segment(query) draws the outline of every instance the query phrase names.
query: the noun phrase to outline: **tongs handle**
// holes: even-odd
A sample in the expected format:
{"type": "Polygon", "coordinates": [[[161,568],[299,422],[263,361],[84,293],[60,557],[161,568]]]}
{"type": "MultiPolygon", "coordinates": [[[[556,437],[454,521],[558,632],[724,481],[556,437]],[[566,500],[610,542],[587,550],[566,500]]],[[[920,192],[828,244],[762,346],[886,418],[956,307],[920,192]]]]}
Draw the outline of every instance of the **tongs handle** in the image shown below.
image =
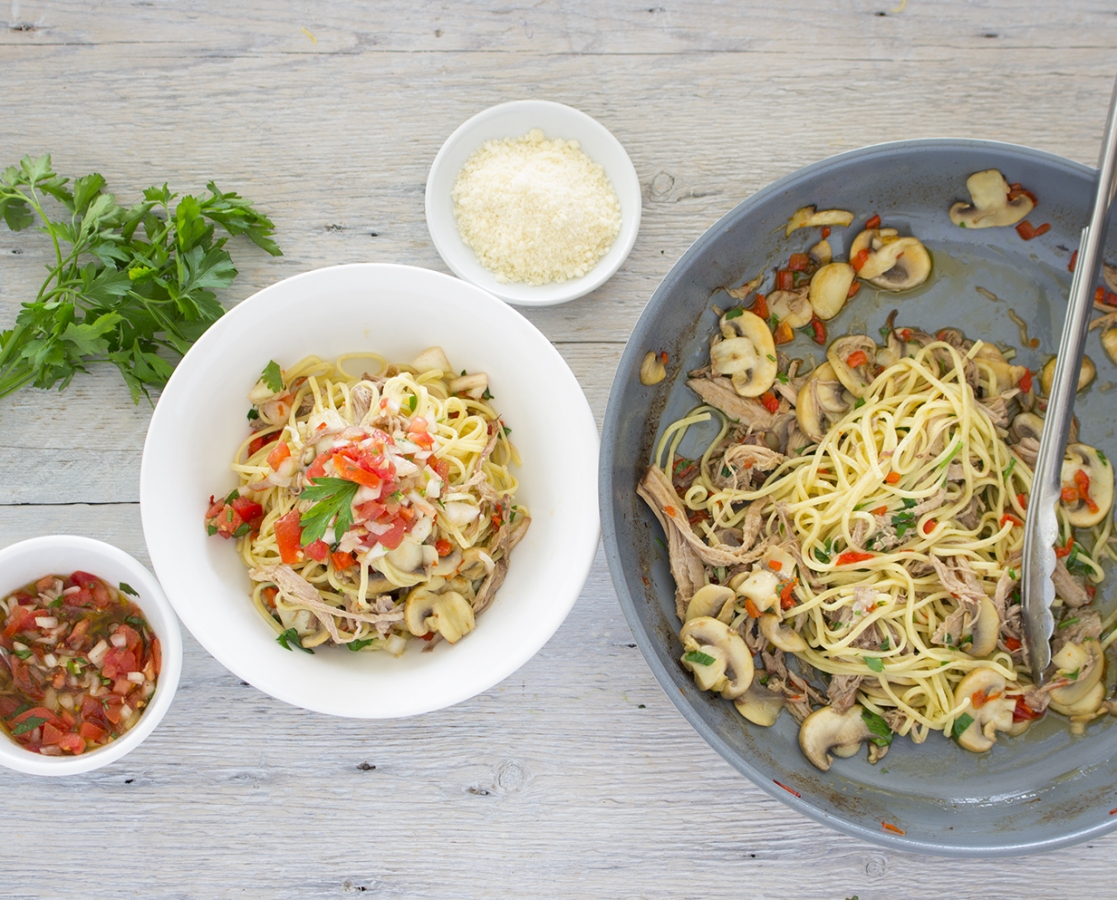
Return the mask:
{"type": "Polygon", "coordinates": [[[1082,234],[1040,442],[1024,535],[1023,578],[1024,621],[1029,663],[1034,683],[1040,686],[1051,659],[1050,640],[1054,626],[1051,606],[1055,598],[1052,576],[1056,563],[1054,547],[1059,532],[1056,508],[1061,492],[1061,472],[1068,439],[1092,305],[1092,296],[1108,228],[1109,214],[1117,181],[1117,85],[1115,81],[1099,160],[1096,191],[1090,221],[1082,234]]]}

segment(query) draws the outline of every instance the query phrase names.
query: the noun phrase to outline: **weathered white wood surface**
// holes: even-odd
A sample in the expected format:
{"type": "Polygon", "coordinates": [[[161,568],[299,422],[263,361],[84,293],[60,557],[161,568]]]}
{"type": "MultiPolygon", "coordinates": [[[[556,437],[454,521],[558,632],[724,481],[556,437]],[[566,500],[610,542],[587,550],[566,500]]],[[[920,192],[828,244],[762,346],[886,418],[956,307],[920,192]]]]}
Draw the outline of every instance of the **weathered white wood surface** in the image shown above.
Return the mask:
{"type": "MultiPolygon", "coordinates": [[[[66,174],[101,171],[122,198],[166,179],[176,191],[200,189],[209,178],[250,197],[275,218],[286,257],[272,261],[244,243],[233,250],[241,275],[225,300],[229,305],[276,279],[317,266],[353,261],[397,261],[444,270],[422,220],[427,168],[444,138],[465,118],[498,101],[536,96],[569,103],[599,118],[625,143],[645,187],[644,227],[626,266],[602,289],[572,304],[528,314],[569,359],[600,421],[622,344],[655,286],[689,244],[743,197],[804,164],[860,145],[901,138],[963,135],[1025,143],[1093,163],[1117,55],[1117,8],[1102,2],[834,0],[617,5],[581,0],[535,4],[287,2],[12,2],[0,19],[0,166],[48,150],[66,174]]],[[[414,720],[373,723],[333,720],[287,707],[238,682],[190,638],[177,702],[155,735],[125,760],[86,777],[48,782],[1,771],[0,896],[35,897],[315,898],[357,894],[409,897],[912,897],[1111,897],[1115,837],[1022,861],[951,862],[891,852],[830,832],[773,801],[731,770],[678,716],[635,649],[600,557],[576,609],[550,644],[515,676],[471,702],[414,720]]],[[[0,403],[0,546],[37,533],[76,532],[106,539],[147,561],[137,505],[138,467],[149,409],[133,405],[113,372],[76,378],[64,395],[25,391],[0,403]]],[[[5,327],[38,285],[46,249],[39,235],[0,230],[0,322],[5,327]]]]}

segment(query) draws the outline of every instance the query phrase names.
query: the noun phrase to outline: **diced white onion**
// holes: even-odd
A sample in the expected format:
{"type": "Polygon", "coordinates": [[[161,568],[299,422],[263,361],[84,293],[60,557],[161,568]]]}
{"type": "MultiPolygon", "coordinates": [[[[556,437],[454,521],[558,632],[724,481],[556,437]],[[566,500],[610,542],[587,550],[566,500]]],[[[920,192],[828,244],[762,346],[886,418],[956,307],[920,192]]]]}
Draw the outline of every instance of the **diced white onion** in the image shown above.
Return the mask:
{"type": "Polygon", "coordinates": [[[127,674],[127,680],[136,684],[143,684],[145,680],[145,677],[143,673],[139,671],[135,671],[127,674]]]}
{"type": "Polygon", "coordinates": [[[49,668],[53,668],[58,665],[58,658],[52,653],[49,652],[44,655],[43,660],[45,666],[49,668]]]}
{"type": "Polygon", "coordinates": [[[100,668],[109,649],[108,643],[102,639],[91,649],[87,656],[90,661],[95,667],[100,668]]]}
{"type": "Polygon", "coordinates": [[[58,623],[57,617],[51,616],[38,616],[35,620],[37,626],[44,629],[49,629],[57,627],[58,623]]]}
{"type": "Polygon", "coordinates": [[[116,648],[120,649],[125,647],[127,643],[127,636],[118,630],[111,635],[110,640],[111,644],[116,648]]]}

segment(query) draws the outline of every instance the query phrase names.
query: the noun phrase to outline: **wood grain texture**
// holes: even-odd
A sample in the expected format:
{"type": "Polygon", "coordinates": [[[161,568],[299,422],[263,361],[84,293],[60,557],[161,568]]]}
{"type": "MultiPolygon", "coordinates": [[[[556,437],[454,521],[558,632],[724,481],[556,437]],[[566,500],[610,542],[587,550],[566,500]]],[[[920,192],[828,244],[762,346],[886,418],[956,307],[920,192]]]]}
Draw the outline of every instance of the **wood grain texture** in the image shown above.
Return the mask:
{"type": "MultiPolygon", "coordinates": [[[[64,173],[102,172],[123,200],[164,179],[177,191],[200,190],[210,178],[253,199],[276,219],[285,256],[275,261],[238,240],[232,250],[241,276],[222,300],[230,305],[283,276],[352,260],[403,262],[447,271],[431,245],[422,214],[426,170],[445,137],[468,116],[500,101],[536,96],[572,104],[601,120],[626,146],[644,186],[644,218],[635,249],[617,276],[585,299],[527,314],[559,348],[582,383],[599,424],[624,341],[662,276],[701,233],[748,195],[802,165],[870,143],[916,137],[971,136],[1023,143],[1093,163],[1112,81],[1117,13],[1100,2],[866,0],[616,5],[587,2],[496,4],[297,2],[16,2],[0,13],[0,166],[48,150],[64,173]]],[[[453,708],[404,722],[347,722],[292,709],[239,682],[187,636],[182,685],[169,715],[147,742],[124,760],[88,776],[49,782],[0,770],[5,807],[0,873],[3,897],[329,898],[355,895],[418,898],[883,898],[1112,896],[1113,837],[1027,860],[955,862],[892,852],[841,835],[791,812],[734,772],[688,726],[655,682],[631,638],[600,555],[578,604],[550,644],[503,684],[453,708]],[[42,847],[68,847],[64,878],[43,879],[42,847]]],[[[27,390],[0,403],[0,546],[37,534],[68,532],[100,537],[147,561],[137,502],[139,461],[150,410],[132,403],[114,371],[79,376],[64,394],[27,390]]],[[[0,328],[37,289],[47,256],[41,235],[0,230],[0,328]]]]}

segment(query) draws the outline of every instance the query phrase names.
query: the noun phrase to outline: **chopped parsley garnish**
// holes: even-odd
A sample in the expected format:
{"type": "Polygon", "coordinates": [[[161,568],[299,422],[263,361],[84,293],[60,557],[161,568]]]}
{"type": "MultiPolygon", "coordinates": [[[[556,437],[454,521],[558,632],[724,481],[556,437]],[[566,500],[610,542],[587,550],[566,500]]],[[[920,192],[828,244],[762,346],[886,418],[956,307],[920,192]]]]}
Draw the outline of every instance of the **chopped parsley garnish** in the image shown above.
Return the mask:
{"type": "Polygon", "coordinates": [[[1099,459],[1104,465],[1108,465],[1108,461],[1106,456],[1099,448],[1096,452],[1099,459]]]}
{"type": "Polygon", "coordinates": [[[284,387],[283,379],[281,370],[278,364],[272,359],[264,369],[260,378],[268,388],[274,393],[279,393],[284,387]]]}
{"type": "Polygon", "coordinates": [[[412,394],[409,398],[408,403],[410,412],[414,412],[417,407],[418,400],[416,395],[412,394]]]}
{"type": "Polygon", "coordinates": [[[257,407],[251,407],[247,412],[246,416],[249,421],[254,421],[259,419],[259,413],[257,407]]]}
{"type": "Polygon", "coordinates": [[[679,476],[695,462],[693,459],[683,457],[679,457],[675,463],[672,470],[673,476],[679,476]]]}
{"type": "Polygon", "coordinates": [[[789,376],[785,373],[777,373],[776,378],[781,384],[788,384],[790,380],[789,376]]]}
{"type": "Polygon", "coordinates": [[[290,628],[277,636],[276,641],[284,648],[290,650],[296,648],[313,655],[314,650],[303,646],[295,628],[290,628]]]}
{"type": "Polygon", "coordinates": [[[970,726],[974,721],[973,717],[966,713],[962,713],[955,721],[952,728],[952,736],[957,741],[961,736],[970,726]]]}
{"type": "Polygon", "coordinates": [[[1071,626],[1077,624],[1081,621],[1080,617],[1077,616],[1065,619],[1058,623],[1057,628],[1060,630],[1071,626]]]}
{"type": "Polygon", "coordinates": [[[1015,466],[1017,458],[1013,457],[1006,468],[1003,473],[1003,477],[1007,479],[1012,472],[1015,466]]]}
{"type": "Polygon", "coordinates": [[[832,551],[832,538],[828,538],[823,545],[814,549],[814,556],[819,562],[826,563],[830,562],[832,551]]]}
{"type": "Polygon", "coordinates": [[[13,650],[14,655],[25,661],[29,659],[33,655],[31,650],[13,650]]]}
{"type": "Polygon", "coordinates": [[[46,723],[47,719],[37,716],[32,716],[12,728],[10,733],[14,736],[25,734],[46,723]]]}
{"type": "Polygon", "coordinates": [[[119,582],[119,589],[121,592],[135,597],[139,597],[138,592],[128,584],[124,582],[119,582]]]}
{"type": "Polygon", "coordinates": [[[728,311],[723,318],[726,320],[731,320],[739,317],[743,314],[743,310],[741,307],[737,307],[728,311]]]}
{"type": "Polygon", "coordinates": [[[1067,673],[1066,677],[1071,680],[1077,680],[1079,676],[1081,666],[1072,672],[1067,673]]]}
{"type": "Polygon", "coordinates": [[[854,409],[860,408],[865,405],[866,401],[864,397],[859,397],[854,404],[854,409]]]}
{"type": "Polygon", "coordinates": [[[1092,569],[1080,557],[1086,555],[1086,550],[1076,542],[1074,542],[1070,553],[1067,557],[1065,563],[1068,572],[1073,575],[1087,575],[1092,569]]]}
{"type": "Polygon", "coordinates": [[[915,514],[909,511],[905,511],[896,514],[892,517],[891,521],[896,530],[896,537],[901,539],[909,528],[915,528],[915,514]]]}
{"type": "Polygon", "coordinates": [[[903,498],[903,504],[906,509],[911,509],[917,505],[915,498],[903,498]]]}
{"type": "Polygon", "coordinates": [[[716,658],[701,651],[688,651],[683,658],[685,661],[706,666],[712,665],[716,662],[716,658]]]}
{"type": "Polygon", "coordinates": [[[350,651],[358,651],[370,645],[375,641],[372,639],[355,639],[344,644],[350,651]]]}
{"type": "Polygon", "coordinates": [[[225,502],[227,505],[232,503],[232,501],[238,499],[240,496],[238,489],[233,489],[225,498],[225,502]]]}
{"type": "Polygon", "coordinates": [[[884,663],[880,658],[874,657],[862,657],[863,660],[868,667],[873,671],[878,673],[884,671],[884,663]]]}
{"type": "Polygon", "coordinates": [[[892,743],[893,737],[893,733],[885,720],[881,716],[866,709],[862,709],[862,718],[873,735],[870,739],[878,746],[888,746],[892,743]]]}
{"type": "Polygon", "coordinates": [[[322,538],[331,521],[336,517],[334,528],[335,535],[339,537],[347,532],[352,523],[352,501],[360,487],[357,483],[338,478],[323,477],[314,479],[312,486],[302,492],[301,499],[318,501],[300,517],[300,525],[302,529],[301,543],[304,547],[322,538]]]}

